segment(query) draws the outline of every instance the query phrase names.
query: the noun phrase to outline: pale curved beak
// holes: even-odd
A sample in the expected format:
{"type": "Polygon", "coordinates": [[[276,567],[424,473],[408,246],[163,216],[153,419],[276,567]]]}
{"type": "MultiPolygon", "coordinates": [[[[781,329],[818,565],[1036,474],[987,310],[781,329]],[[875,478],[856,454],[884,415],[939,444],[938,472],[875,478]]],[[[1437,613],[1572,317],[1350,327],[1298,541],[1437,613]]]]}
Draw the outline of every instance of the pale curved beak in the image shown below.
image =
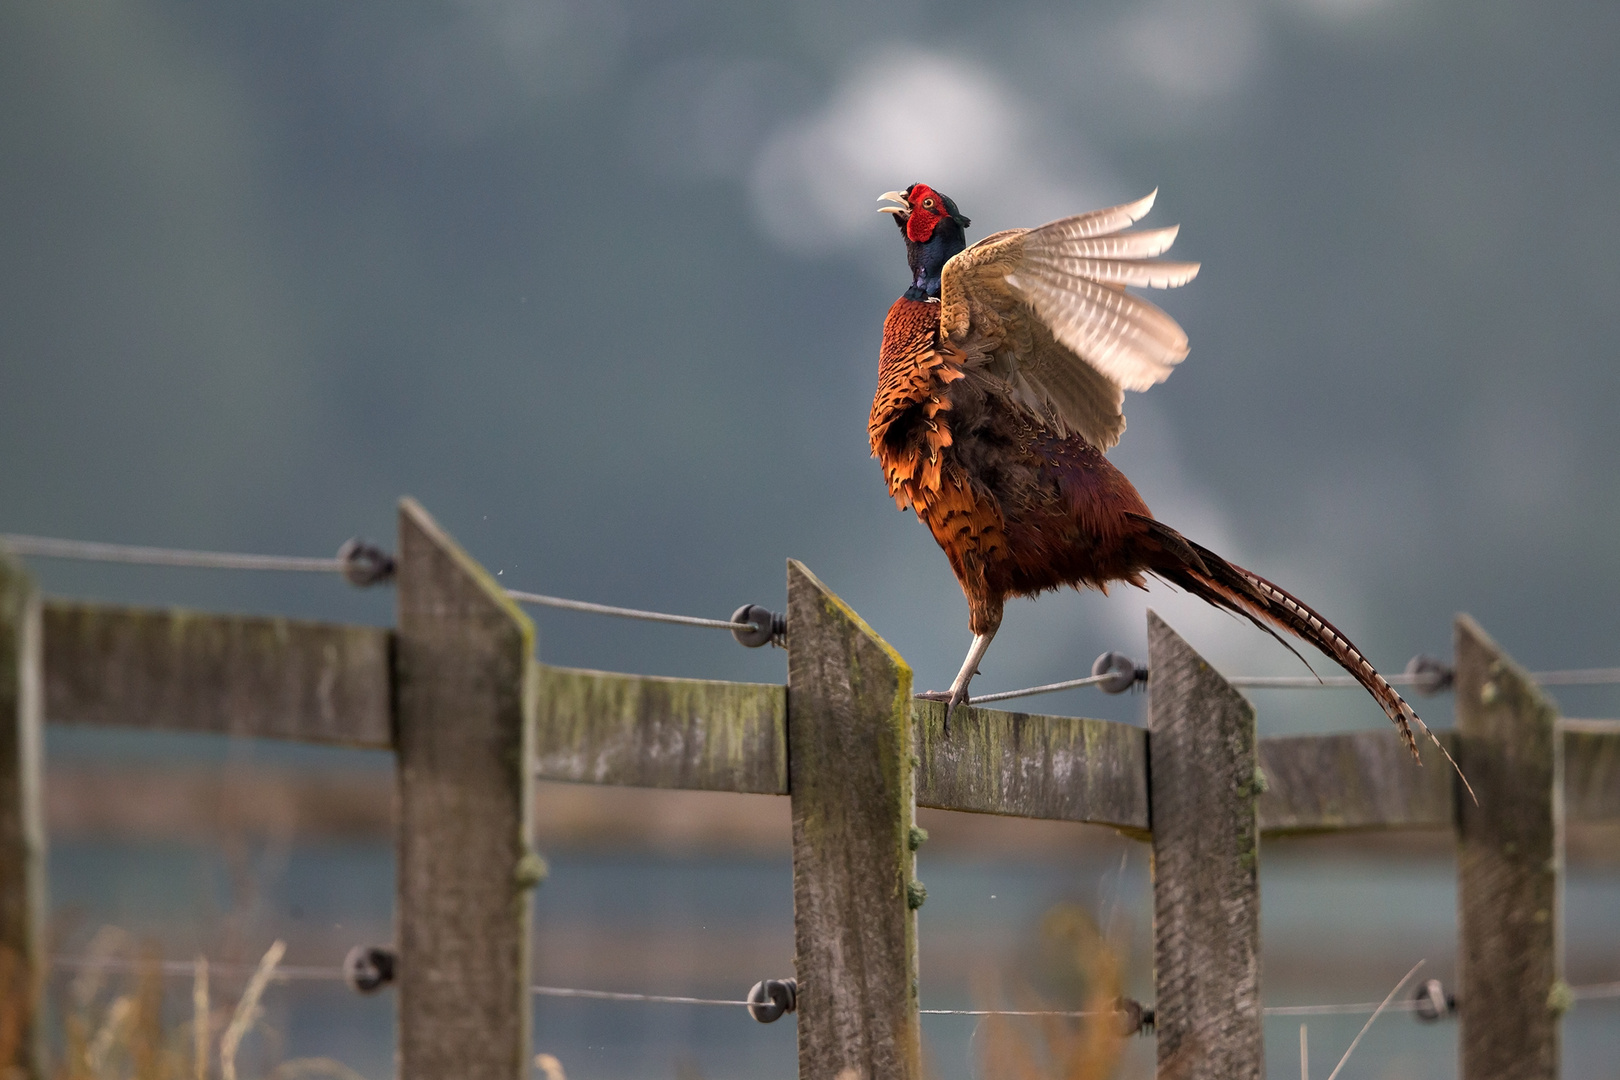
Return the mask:
{"type": "Polygon", "coordinates": [[[878,212],[883,213],[905,214],[909,213],[910,209],[905,192],[901,191],[889,191],[880,196],[878,202],[888,201],[901,204],[897,206],[884,206],[879,208],[878,212]]]}

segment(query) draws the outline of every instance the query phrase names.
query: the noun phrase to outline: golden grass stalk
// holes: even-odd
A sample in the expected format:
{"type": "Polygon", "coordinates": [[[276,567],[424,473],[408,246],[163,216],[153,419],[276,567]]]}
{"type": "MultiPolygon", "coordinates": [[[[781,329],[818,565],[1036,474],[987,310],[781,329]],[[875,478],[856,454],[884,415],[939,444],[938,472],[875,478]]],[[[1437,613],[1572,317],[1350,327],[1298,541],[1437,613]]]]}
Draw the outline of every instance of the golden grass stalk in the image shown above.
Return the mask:
{"type": "Polygon", "coordinates": [[[1336,1080],[1340,1072],[1363,1037],[1389,1004],[1411,980],[1426,961],[1420,960],[1395,986],[1368,1019],[1351,1043],[1335,1068],[1329,1075],[1328,1080],[1336,1080]]]}
{"type": "Polygon", "coordinates": [[[149,944],[143,951],[137,966],[137,981],[129,1030],[128,1049],[132,1063],[134,1080],[165,1080],[164,1037],[162,1022],[163,979],[160,954],[149,944]]]}
{"type": "Polygon", "coordinates": [[[242,1041],[261,1016],[260,999],[286,949],[285,942],[277,939],[265,953],[236,1006],[232,1018],[220,1040],[220,1067],[223,1080],[237,1080],[236,1055],[242,1041]]]}
{"type": "Polygon", "coordinates": [[[194,1080],[207,1080],[211,1029],[211,1011],[208,963],[206,957],[199,955],[195,962],[192,994],[193,1016],[193,1070],[194,1080]]]}
{"type": "Polygon", "coordinates": [[[127,1030],[134,1012],[134,997],[126,994],[114,999],[105,1012],[101,1025],[89,1042],[85,1055],[85,1063],[88,1074],[92,1076],[104,1075],[108,1070],[112,1054],[116,1048],[127,1040],[127,1030]]]}

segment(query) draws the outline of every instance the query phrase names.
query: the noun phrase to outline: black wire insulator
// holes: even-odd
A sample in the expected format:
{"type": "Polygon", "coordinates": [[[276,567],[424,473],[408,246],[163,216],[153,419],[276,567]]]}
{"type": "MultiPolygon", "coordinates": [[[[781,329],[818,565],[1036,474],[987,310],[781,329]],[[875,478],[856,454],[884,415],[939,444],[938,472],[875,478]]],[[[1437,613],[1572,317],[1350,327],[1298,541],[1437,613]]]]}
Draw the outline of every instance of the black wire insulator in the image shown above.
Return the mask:
{"type": "Polygon", "coordinates": [[[1121,1037],[1126,1037],[1136,1034],[1141,1030],[1142,1022],[1142,1005],[1133,999],[1122,997],[1117,997],[1114,1004],[1116,1012],[1120,1019],[1119,1033],[1121,1037]]]}
{"type": "Polygon", "coordinates": [[[1411,659],[1406,666],[1404,673],[1413,680],[1411,685],[1416,692],[1427,696],[1436,694],[1451,688],[1454,682],[1455,673],[1453,668],[1440,659],[1424,654],[1419,654],[1411,659]]]}
{"type": "Polygon", "coordinates": [[[1153,1007],[1127,997],[1118,997],[1115,1001],[1115,1009],[1120,1017],[1120,1036],[1125,1037],[1133,1035],[1150,1033],[1154,1031],[1155,1016],[1153,1007]]]}
{"type": "Polygon", "coordinates": [[[730,620],[735,623],[751,623],[750,629],[733,628],[732,634],[739,643],[750,648],[757,648],[769,644],[785,648],[786,634],[785,616],[758,605],[749,604],[739,607],[730,620]]]}
{"type": "Polygon", "coordinates": [[[338,551],[337,558],[342,564],[342,575],[351,584],[357,587],[363,587],[390,582],[394,578],[396,566],[393,556],[381,547],[356,536],[345,542],[338,551]]]}
{"type": "Polygon", "coordinates": [[[356,946],[349,951],[343,962],[343,974],[348,985],[358,993],[369,994],[377,992],[395,981],[397,970],[397,954],[393,948],[386,946],[356,946]]]}
{"type": "Polygon", "coordinates": [[[772,1023],[787,1013],[796,1012],[797,982],[793,977],[785,980],[766,979],[754,984],[747,997],[749,1014],[757,1021],[763,1023],[772,1023]]]}
{"type": "Polygon", "coordinates": [[[1119,694],[1147,682],[1148,670],[1138,666],[1134,660],[1120,652],[1110,651],[1099,656],[1092,666],[1091,676],[1108,676],[1105,680],[1097,684],[1098,688],[1109,694],[1119,694]]]}

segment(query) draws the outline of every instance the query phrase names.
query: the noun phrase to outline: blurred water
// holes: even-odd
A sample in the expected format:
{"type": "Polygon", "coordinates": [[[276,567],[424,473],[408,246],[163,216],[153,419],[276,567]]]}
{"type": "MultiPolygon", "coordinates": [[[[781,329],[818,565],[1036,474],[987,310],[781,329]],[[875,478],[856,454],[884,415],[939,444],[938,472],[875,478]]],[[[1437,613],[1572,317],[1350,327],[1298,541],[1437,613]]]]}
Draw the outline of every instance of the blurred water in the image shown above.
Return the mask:
{"type": "MultiPolygon", "coordinates": [[[[393,856],[385,844],[327,844],[227,852],[175,845],[130,845],[59,843],[51,852],[52,901],[71,952],[102,922],[159,940],[167,956],[253,960],[277,935],[289,941],[288,964],[336,965],[348,945],[390,939],[393,856]]],[[[739,997],[757,979],[792,973],[791,868],[785,859],[559,853],[551,855],[552,875],[536,894],[536,980],[542,983],[723,998],[739,997]]],[[[1429,959],[1424,974],[1452,982],[1454,869],[1445,861],[1316,860],[1298,844],[1275,848],[1262,869],[1268,1004],[1378,1000],[1419,957],[1429,959]]],[[[930,892],[919,919],[924,1008],[972,1008],[976,975],[1016,967],[1040,915],[1056,902],[1074,901],[1115,920],[1128,953],[1126,992],[1151,1000],[1146,946],[1150,912],[1145,850],[1120,840],[1119,852],[1070,861],[992,860],[922,854],[919,871],[930,892]]],[[[789,1078],[796,1072],[793,1021],[758,1025],[740,1009],[539,998],[535,1002],[535,1049],[557,1055],[573,1080],[618,1080],[675,1076],[789,1078]]],[[[266,1030],[251,1037],[243,1059],[324,1054],[377,1078],[392,1075],[393,1003],[390,993],[361,998],[334,981],[276,985],[268,994],[266,1030]]],[[[1620,978],[1620,872],[1572,871],[1567,894],[1568,957],[1572,982],[1620,978]]],[[[1378,1077],[1454,1075],[1456,1026],[1392,1014],[1374,1026],[1344,1075],[1378,1077]]],[[[1620,1049],[1620,1001],[1580,1004],[1565,1022],[1565,1077],[1608,1078],[1620,1049]]],[[[922,1021],[930,1073],[940,1080],[977,1076],[970,1054],[977,1018],[933,1015],[922,1021]]],[[[1364,1019],[1350,1016],[1309,1019],[1313,1074],[1325,1077],[1364,1019]]],[[[1292,1077],[1298,1061],[1298,1018],[1274,1018],[1266,1023],[1269,1072],[1292,1077]]],[[[1151,1076],[1152,1040],[1134,1040],[1120,1075],[1151,1076]]],[[[189,1000],[187,985],[178,979],[169,986],[169,1007],[178,1019],[189,1000]]]]}

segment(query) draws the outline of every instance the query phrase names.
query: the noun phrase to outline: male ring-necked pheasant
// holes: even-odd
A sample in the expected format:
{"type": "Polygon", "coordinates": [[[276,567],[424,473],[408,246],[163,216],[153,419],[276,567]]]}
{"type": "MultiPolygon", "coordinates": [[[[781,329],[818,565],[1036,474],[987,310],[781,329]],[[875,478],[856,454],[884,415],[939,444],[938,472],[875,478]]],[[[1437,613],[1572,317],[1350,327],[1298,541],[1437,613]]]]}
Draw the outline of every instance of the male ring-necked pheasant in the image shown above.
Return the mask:
{"type": "Polygon", "coordinates": [[[1272,633],[1287,630],[1322,650],[1370,691],[1416,755],[1411,724],[1423,725],[1409,705],[1337,629],[1290,593],[1217,555],[1155,519],[1130,481],[1103,456],[1124,432],[1123,390],[1142,391],[1164,380],[1189,351],[1183,329],[1160,309],[1125,291],[1126,287],[1179,287],[1197,275],[1197,263],[1156,261],[1173,243],[1178,227],[1123,232],[1150,210],[1155,196],[1030,228],[1002,231],[967,246],[964,230],[970,223],[953,201],[921,183],[880,197],[903,231],[913,283],[887,313],[869,431],[871,445],[900,509],[913,509],[942,547],[967,598],[973,642],[950,690],[924,696],[948,702],[947,714],[968,701],[968,687],[1002,620],[1004,599],[1069,586],[1103,589],[1115,581],[1145,587],[1145,574],[1163,579],[1272,633]]]}

